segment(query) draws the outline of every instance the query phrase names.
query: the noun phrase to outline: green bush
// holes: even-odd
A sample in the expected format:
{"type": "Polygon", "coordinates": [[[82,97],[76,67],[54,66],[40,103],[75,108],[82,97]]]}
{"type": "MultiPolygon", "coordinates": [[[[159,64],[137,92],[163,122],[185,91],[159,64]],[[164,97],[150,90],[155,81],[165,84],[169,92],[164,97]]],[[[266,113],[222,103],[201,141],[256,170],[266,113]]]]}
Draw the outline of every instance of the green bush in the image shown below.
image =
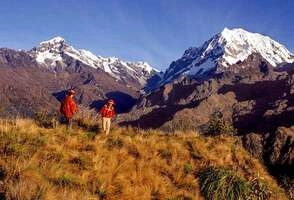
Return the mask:
{"type": "Polygon", "coordinates": [[[200,188],[202,193],[207,200],[241,200],[246,199],[250,191],[250,187],[248,183],[242,178],[237,175],[232,171],[222,168],[211,167],[199,172],[199,180],[201,188],[200,188]]]}
{"type": "Polygon", "coordinates": [[[207,133],[211,135],[217,135],[221,134],[230,135],[236,135],[237,133],[236,129],[235,129],[231,123],[223,119],[222,114],[219,112],[217,112],[213,114],[208,124],[208,128],[207,133]]]}
{"type": "Polygon", "coordinates": [[[267,183],[259,178],[255,178],[249,182],[239,176],[234,172],[230,170],[223,168],[210,167],[206,169],[199,172],[199,176],[200,188],[202,193],[207,200],[266,200],[271,199],[272,192],[269,188],[267,183]]]}

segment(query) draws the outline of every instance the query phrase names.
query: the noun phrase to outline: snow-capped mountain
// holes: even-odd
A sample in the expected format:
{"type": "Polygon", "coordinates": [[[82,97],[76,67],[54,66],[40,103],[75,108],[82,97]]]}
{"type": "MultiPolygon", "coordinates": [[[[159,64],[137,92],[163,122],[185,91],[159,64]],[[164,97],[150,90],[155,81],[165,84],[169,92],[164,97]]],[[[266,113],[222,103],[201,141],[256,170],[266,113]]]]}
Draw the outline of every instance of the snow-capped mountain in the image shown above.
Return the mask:
{"type": "Polygon", "coordinates": [[[125,62],[115,57],[106,58],[101,56],[97,56],[87,50],[77,49],[70,45],[62,37],[56,37],[50,40],[42,42],[37,46],[29,51],[4,48],[0,48],[0,73],[2,77],[0,81],[0,97],[4,110],[0,110],[7,115],[13,115],[19,113],[31,116],[34,112],[45,109],[49,111],[58,108],[59,102],[63,97],[67,89],[74,88],[77,93],[75,97],[79,104],[99,109],[103,104],[105,100],[110,98],[116,100],[117,112],[126,112],[133,106],[148,78],[153,75],[157,71],[147,63],[143,62],[125,62]]]}
{"type": "Polygon", "coordinates": [[[123,61],[118,58],[114,57],[105,58],[105,57],[95,55],[89,51],[82,49],[76,49],[68,44],[63,38],[58,36],[50,40],[42,42],[36,47],[31,50],[30,53],[36,60],[40,64],[53,69],[58,66],[66,67],[69,65],[68,60],[78,61],[84,64],[97,69],[101,69],[107,73],[111,76],[118,80],[133,79],[133,81],[138,81],[142,85],[144,85],[149,77],[158,71],[145,62],[127,62],[123,61]]]}
{"type": "Polygon", "coordinates": [[[183,74],[185,74],[201,78],[213,71],[221,72],[220,71],[230,70],[230,66],[243,61],[251,55],[254,54],[259,54],[271,65],[275,67],[283,63],[290,63],[294,62],[294,56],[286,47],[266,36],[256,33],[249,32],[240,28],[232,29],[225,28],[222,32],[217,34],[209,40],[204,43],[201,47],[192,47],[185,51],[184,55],[179,59],[171,63],[170,67],[166,70],[160,83],[163,84],[171,81],[183,74]]]}
{"type": "Polygon", "coordinates": [[[145,87],[147,92],[143,95],[127,117],[124,124],[138,126],[142,128],[165,128],[173,130],[178,130],[178,123],[182,124],[184,118],[186,128],[196,130],[206,130],[210,120],[217,110],[225,120],[230,121],[239,134],[256,132],[261,133],[268,133],[280,126],[290,126],[293,121],[294,111],[294,56],[282,45],[268,37],[255,33],[251,33],[241,29],[224,29],[221,33],[217,34],[198,48],[187,49],[181,58],[173,62],[164,74],[158,74],[152,78],[154,82],[149,80],[150,84],[145,87]]]}

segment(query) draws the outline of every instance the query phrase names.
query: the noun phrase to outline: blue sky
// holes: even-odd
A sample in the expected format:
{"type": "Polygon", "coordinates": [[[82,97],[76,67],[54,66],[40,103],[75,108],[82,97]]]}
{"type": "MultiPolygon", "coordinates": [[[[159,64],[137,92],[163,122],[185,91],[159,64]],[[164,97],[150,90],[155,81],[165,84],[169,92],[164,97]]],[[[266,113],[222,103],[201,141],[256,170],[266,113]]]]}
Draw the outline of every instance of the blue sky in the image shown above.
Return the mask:
{"type": "Polygon", "coordinates": [[[129,61],[144,60],[162,70],[168,67],[172,60],[178,59],[189,46],[199,46],[206,40],[226,27],[232,28],[240,27],[249,31],[262,33],[270,36],[287,47],[290,51],[294,52],[294,0],[211,0],[207,1],[203,0],[24,0],[2,0],[0,10],[0,47],[6,47],[18,49],[29,49],[41,42],[58,35],[63,37],[76,48],[86,49],[103,56],[115,56],[129,61]]]}

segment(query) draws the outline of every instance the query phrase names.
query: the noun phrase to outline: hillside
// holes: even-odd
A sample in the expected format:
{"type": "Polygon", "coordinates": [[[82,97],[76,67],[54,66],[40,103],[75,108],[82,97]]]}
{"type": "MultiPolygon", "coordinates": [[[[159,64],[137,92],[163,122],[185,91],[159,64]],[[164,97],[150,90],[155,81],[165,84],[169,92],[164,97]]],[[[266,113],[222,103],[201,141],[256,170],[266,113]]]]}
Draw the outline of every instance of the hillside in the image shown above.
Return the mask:
{"type": "Polygon", "coordinates": [[[244,191],[248,192],[247,198],[255,199],[251,189],[259,195],[259,199],[287,199],[284,192],[267,172],[264,166],[243,149],[240,141],[237,137],[224,136],[206,137],[194,132],[176,132],[171,135],[155,130],[146,131],[129,128],[115,128],[109,137],[99,134],[95,136],[94,132],[78,127],[68,131],[62,125],[47,129],[36,125],[36,123],[30,120],[19,119],[14,121],[1,120],[0,127],[0,195],[1,199],[84,199],[167,199],[171,200],[190,199],[217,199],[209,195],[220,194],[220,200],[225,195],[231,199],[244,198],[244,191]],[[218,176],[224,178],[218,183],[218,176]]]}

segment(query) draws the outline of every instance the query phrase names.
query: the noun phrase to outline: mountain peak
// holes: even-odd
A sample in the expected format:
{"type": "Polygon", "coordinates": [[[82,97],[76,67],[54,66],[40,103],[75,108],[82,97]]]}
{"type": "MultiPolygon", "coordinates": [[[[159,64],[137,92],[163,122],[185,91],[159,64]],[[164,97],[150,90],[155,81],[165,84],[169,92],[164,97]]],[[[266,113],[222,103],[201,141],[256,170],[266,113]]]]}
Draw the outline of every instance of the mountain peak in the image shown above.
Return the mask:
{"type": "Polygon", "coordinates": [[[53,37],[52,39],[44,41],[40,43],[41,45],[44,44],[49,44],[47,43],[52,44],[61,43],[65,42],[65,39],[60,36],[55,36],[57,37],[53,37]]]}
{"type": "Polygon", "coordinates": [[[35,58],[38,63],[46,67],[54,69],[58,66],[65,67],[72,65],[77,61],[83,64],[96,69],[100,69],[104,71],[117,80],[123,80],[130,76],[132,80],[136,80],[142,85],[144,85],[147,79],[158,71],[145,62],[125,62],[115,57],[104,57],[96,55],[89,51],[84,49],[77,49],[67,43],[64,38],[58,36],[49,40],[41,42],[38,46],[34,48],[30,51],[31,55],[35,58]]]}
{"type": "Polygon", "coordinates": [[[206,74],[210,74],[210,72],[217,69],[222,71],[227,70],[233,65],[239,62],[246,60],[251,54],[258,54],[271,65],[274,67],[284,63],[290,63],[294,62],[294,55],[286,47],[267,36],[257,33],[249,32],[241,28],[232,28],[234,29],[224,28],[221,32],[215,35],[210,39],[205,42],[202,46],[189,48],[181,58],[171,63],[170,67],[166,71],[160,84],[172,81],[182,74],[186,74],[204,79],[206,74]]]}
{"type": "Polygon", "coordinates": [[[268,36],[263,35],[258,33],[252,33],[240,28],[231,29],[225,28],[218,36],[214,42],[215,44],[223,47],[224,54],[223,58],[227,61],[223,65],[228,66],[234,64],[239,61],[242,61],[247,58],[250,54],[255,53],[259,54],[270,63],[274,67],[281,63],[285,62],[289,63],[294,61],[293,55],[290,51],[286,49],[286,47],[275,41],[268,36]]]}
{"type": "Polygon", "coordinates": [[[238,33],[236,32],[243,33],[250,33],[244,29],[240,28],[232,28],[232,29],[225,27],[221,33],[223,34],[230,33],[238,33]]]}
{"type": "Polygon", "coordinates": [[[269,37],[270,36],[263,35],[259,33],[250,32],[244,29],[240,28],[234,28],[230,29],[226,27],[223,29],[224,30],[215,36],[220,36],[222,38],[226,38],[224,39],[230,40],[231,37],[238,38],[242,38],[240,39],[245,40],[249,38],[261,38],[266,40],[270,40],[276,42],[269,37]]]}

